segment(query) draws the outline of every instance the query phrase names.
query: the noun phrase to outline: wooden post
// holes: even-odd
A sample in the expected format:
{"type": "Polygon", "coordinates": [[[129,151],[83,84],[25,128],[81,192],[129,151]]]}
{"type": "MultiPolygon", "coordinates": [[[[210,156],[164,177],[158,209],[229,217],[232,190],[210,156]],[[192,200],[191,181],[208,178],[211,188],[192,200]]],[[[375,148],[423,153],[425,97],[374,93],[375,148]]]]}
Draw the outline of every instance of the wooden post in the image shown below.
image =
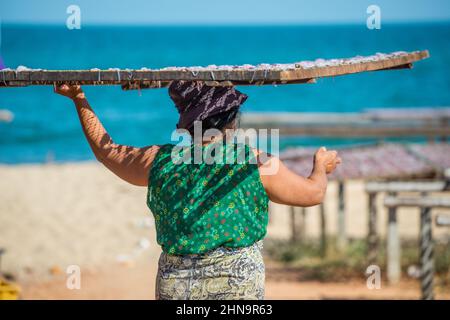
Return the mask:
{"type": "Polygon", "coordinates": [[[291,242],[300,242],[304,239],[306,230],[305,226],[306,214],[306,209],[302,207],[302,208],[292,206],[290,207],[291,233],[291,242]],[[299,209],[301,210],[299,213],[299,209]]]}
{"type": "Polygon", "coordinates": [[[421,282],[422,300],[433,300],[434,298],[433,286],[434,268],[433,250],[431,208],[429,207],[422,207],[421,210],[420,220],[421,224],[420,227],[420,263],[421,269],[420,274],[421,282]]]}
{"type": "Polygon", "coordinates": [[[338,237],[337,241],[338,249],[342,250],[346,247],[347,241],[346,237],[345,220],[345,189],[344,182],[342,181],[338,181],[338,237]]]}
{"type": "Polygon", "coordinates": [[[326,225],[325,208],[323,203],[319,205],[320,217],[320,254],[323,259],[326,256],[327,252],[327,248],[326,229],[326,225]]]}
{"type": "Polygon", "coordinates": [[[294,206],[290,206],[290,210],[291,226],[291,242],[295,242],[297,241],[298,231],[297,233],[296,216],[295,208],[294,206]]]}
{"type": "MultiPolygon", "coordinates": [[[[401,252],[397,221],[397,207],[388,207],[388,223],[387,246],[387,274],[388,281],[391,285],[399,282],[401,275],[401,252]]],[[[389,192],[389,196],[393,196],[397,195],[393,192],[389,192]]]]}
{"type": "Polygon", "coordinates": [[[300,220],[301,222],[299,226],[299,237],[300,241],[304,241],[304,240],[306,237],[306,208],[302,207],[300,213],[300,220]]]}
{"type": "Polygon", "coordinates": [[[377,192],[368,192],[368,209],[369,213],[368,226],[368,235],[367,239],[368,247],[368,261],[370,265],[375,264],[377,260],[378,252],[378,246],[377,223],[377,209],[376,204],[377,192]]]}
{"type": "MultiPolygon", "coordinates": [[[[368,260],[371,265],[376,262],[377,249],[376,226],[376,206],[375,204],[377,193],[382,192],[388,192],[388,194],[399,192],[437,192],[445,190],[448,187],[446,181],[417,182],[413,181],[394,181],[386,182],[372,181],[367,183],[365,188],[369,198],[369,220],[368,245],[368,260]]],[[[389,196],[385,198],[385,203],[388,207],[403,206],[424,206],[424,202],[426,202],[426,206],[443,206],[450,205],[450,202],[446,203],[445,199],[427,198],[408,198],[408,199],[389,196]]],[[[395,237],[396,229],[396,221],[393,212],[390,216],[390,224],[393,235],[390,238],[395,237]]],[[[399,249],[400,247],[400,243],[398,245],[392,244],[399,249]]],[[[398,250],[391,246],[391,250],[398,250]]],[[[389,239],[389,230],[388,232],[388,241],[389,239]]]]}

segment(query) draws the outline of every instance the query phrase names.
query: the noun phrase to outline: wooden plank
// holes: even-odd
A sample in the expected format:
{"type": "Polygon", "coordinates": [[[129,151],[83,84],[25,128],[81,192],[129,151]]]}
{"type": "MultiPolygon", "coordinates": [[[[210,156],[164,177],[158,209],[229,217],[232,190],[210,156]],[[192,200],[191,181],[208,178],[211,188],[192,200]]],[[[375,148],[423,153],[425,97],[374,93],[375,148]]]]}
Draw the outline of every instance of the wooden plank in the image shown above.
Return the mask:
{"type": "Polygon", "coordinates": [[[305,207],[301,207],[300,210],[300,217],[299,229],[299,237],[300,241],[304,241],[306,237],[306,229],[307,231],[306,224],[306,209],[305,207]]]}
{"type": "Polygon", "coordinates": [[[291,242],[293,243],[297,242],[298,236],[296,213],[296,209],[294,206],[290,206],[290,213],[291,223],[290,221],[291,227],[291,242]]]}
{"type": "Polygon", "coordinates": [[[446,122],[450,121],[450,107],[443,107],[415,108],[390,108],[368,109],[358,112],[348,112],[344,113],[328,112],[244,112],[241,118],[241,122],[246,126],[271,126],[282,127],[292,125],[322,124],[332,128],[332,125],[346,124],[371,124],[382,125],[380,122],[403,125],[408,124],[413,125],[426,123],[436,123],[440,126],[444,126],[446,122]]]}
{"type": "Polygon", "coordinates": [[[383,138],[388,137],[409,137],[413,136],[433,138],[450,136],[450,107],[440,108],[419,108],[417,112],[415,108],[401,109],[372,109],[357,113],[334,113],[330,112],[318,113],[288,112],[246,113],[242,114],[241,123],[242,128],[252,128],[277,129],[282,136],[347,137],[383,138]]]}
{"type": "Polygon", "coordinates": [[[368,234],[367,238],[368,250],[368,254],[367,254],[369,265],[376,264],[378,256],[378,245],[377,222],[377,208],[376,203],[377,193],[368,193],[368,210],[369,214],[368,221],[368,234]]]}
{"type": "Polygon", "coordinates": [[[306,209],[303,207],[298,207],[290,206],[291,234],[291,242],[296,243],[298,243],[304,240],[306,231],[305,222],[306,209]]]}
{"type": "Polygon", "coordinates": [[[328,244],[327,246],[326,226],[326,220],[325,207],[324,203],[319,204],[320,222],[320,257],[325,258],[327,254],[328,244]]]}
{"type": "Polygon", "coordinates": [[[394,121],[401,120],[399,121],[409,120],[430,121],[446,119],[449,120],[450,118],[450,107],[421,107],[419,108],[372,108],[364,110],[364,115],[372,120],[394,121]]]}
{"type": "Polygon", "coordinates": [[[345,250],[347,243],[346,230],[345,197],[345,186],[344,181],[340,180],[338,183],[338,210],[337,212],[338,216],[337,223],[338,221],[337,232],[337,245],[339,250],[345,250]]]}
{"type": "Polygon", "coordinates": [[[447,187],[447,183],[444,181],[419,181],[397,182],[380,182],[372,181],[366,183],[365,188],[366,192],[372,193],[383,192],[437,192],[445,190],[447,187]]]}
{"type": "Polygon", "coordinates": [[[370,123],[370,120],[362,113],[345,113],[323,112],[312,113],[306,112],[244,112],[241,117],[241,122],[242,126],[251,127],[255,126],[278,127],[293,125],[316,124],[323,124],[327,123],[328,125],[335,124],[365,123],[370,123]]]}
{"type": "Polygon", "coordinates": [[[395,109],[371,110],[358,113],[329,113],[276,112],[260,113],[243,113],[241,123],[242,128],[267,129],[278,129],[280,135],[287,136],[345,137],[360,137],[373,138],[396,137],[409,137],[413,136],[434,138],[450,136],[450,127],[447,123],[450,119],[450,108],[421,108],[416,115],[414,108],[408,108],[407,110],[395,109]]]}
{"type": "Polygon", "coordinates": [[[388,207],[419,207],[440,208],[450,208],[450,198],[426,197],[391,197],[387,196],[384,201],[384,205],[388,207]]]}
{"type": "MultiPolygon", "coordinates": [[[[267,81],[253,81],[255,82],[237,81],[226,80],[224,81],[205,81],[205,84],[211,86],[247,86],[254,85],[256,86],[261,85],[277,85],[288,84],[284,81],[279,80],[267,81]]],[[[132,81],[121,84],[123,90],[149,89],[156,88],[161,88],[168,87],[172,81],[151,81],[143,80],[141,81],[132,81]]],[[[289,84],[309,84],[316,83],[316,79],[299,79],[301,80],[290,81],[289,84]]]]}
{"type": "Polygon", "coordinates": [[[412,63],[429,57],[429,52],[426,50],[422,51],[412,52],[402,56],[390,59],[344,65],[333,66],[321,68],[314,68],[306,69],[300,68],[293,70],[281,71],[281,78],[285,80],[308,78],[332,77],[347,74],[362,72],[391,69],[394,67],[412,63]]]}
{"type": "MultiPolygon", "coordinates": [[[[351,137],[368,138],[399,137],[425,137],[450,136],[450,128],[425,126],[417,127],[408,126],[402,127],[396,127],[380,126],[376,127],[352,126],[317,126],[315,127],[283,127],[279,128],[279,134],[283,136],[303,136],[326,137],[336,137],[347,138],[351,137]]],[[[253,126],[251,127],[257,129],[262,128],[268,128],[263,126],[253,126]]],[[[246,125],[242,127],[247,127],[247,123],[246,125]]]]}
{"type": "Polygon", "coordinates": [[[238,66],[179,67],[172,67],[160,69],[127,69],[123,70],[115,69],[101,70],[97,69],[85,70],[49,70],[29,69],[22,67],[15,70],[5,69],[0,71],[0,86],[35,85],[52,85],[56,83],[74,83],[86,85],[121,85],[126,89],[134,89],[138,83],[140,88],[153,88],[166,87],[171,81],[176,80],[209,81],[211,85],[252,85],[302,83],[311,83],[315,78],[331,77],[362,72],[393,69],[399,67],[410,67],[411,63],[430,57],[427,50],[411,52],[399,52],[388,54],[381,54],[365,57],[356,57],[348,59],[335,59],[327,60],[319,59],[313,62],[307,61],[288,64],[262,64],[255,66],[248,65],[238,66]]]}

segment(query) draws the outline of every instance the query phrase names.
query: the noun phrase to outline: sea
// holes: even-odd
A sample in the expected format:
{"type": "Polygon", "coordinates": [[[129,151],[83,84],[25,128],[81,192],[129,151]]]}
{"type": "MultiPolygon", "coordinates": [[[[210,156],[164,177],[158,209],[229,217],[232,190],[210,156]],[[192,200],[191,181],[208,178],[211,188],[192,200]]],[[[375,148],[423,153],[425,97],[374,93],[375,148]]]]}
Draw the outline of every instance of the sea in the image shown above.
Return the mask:
{"type": "MultiPolygon", "coordinates": [[[[6,67],[15,68],[21,65],[31,68],[52,69],[131,68],[158,68],[170,66],[227,65],[270,63],[287,63],[320,58],[342,58],[381,52],[429,50],[431,58],[416,63],[412,70],[383,71],[321,79],[315,84],[244,87],[237,88],[250,96],[242,107],[242,112],[356,112],[371,108],[445,107],[450,105],[450,23],[394,24],[383,24],[381,29],[369,30],[365,24],[340,25],[216,26],[107,26],[83,25],[81,29],[68,30],[65,25],[1,25],[0,54],[6,67]]],[[[55,94],[49,85],[17,88],[0,88],[0,109],[10,110],[15,115],[12,122],[0,122],[0,163],[13,164],[20,163],[67,162],[93,160],[93,156],[83,135],[73,103],[66,98],[55,94]]],[[[91,105],[116,143],[140,146],[169,143],[178,117],[177,112],[165,89],[152,89],[137,91],[122,91],[119,86],[86,86],[84,89],[91,105]]],[[[280,145],[282,149],[294,146],[345,145],[371,142],[366,139],[323,139],[302,137],[298,138],[281,138],[280,145]]]]}

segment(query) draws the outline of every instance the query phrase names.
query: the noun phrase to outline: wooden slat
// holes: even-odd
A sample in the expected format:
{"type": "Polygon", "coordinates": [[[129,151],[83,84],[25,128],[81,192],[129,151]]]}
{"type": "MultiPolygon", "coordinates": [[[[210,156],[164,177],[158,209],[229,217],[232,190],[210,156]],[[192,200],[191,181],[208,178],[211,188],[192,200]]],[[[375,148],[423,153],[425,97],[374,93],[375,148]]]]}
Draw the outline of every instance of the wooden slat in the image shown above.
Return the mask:
{"type": "Polygon", "coordinates": [[[446,181],[419,181],[397,182],[377,182],[374,181],[366,183],[365,190],[370,193],[383,192],[436,192],[445,190],[448,187],[446,181]]]}
{"type": "MultiPolygon", "coordinates": [[[[314,127],[285,127],[279,128],[279,134],[283,136],[335,137],[375,138],[380,137],[421,137],[426,136],[430,137],[443,136],[450,136],[450,128],[440,127],[431,127],[427,126],[417,127],[382,127],[344,126],[339,127],[337,126],[318,126],[314,127]]],[[[262,128],[268,128],[263,126],[253,126],[251,127],[257,129],[262,128]]]]}
{"type": "Polygon", "coordinates": [[[407,123],[424,122],[428,124],[436,122],[440,125],[445,121],[450,120],[450,107],[444,106],[440,107],[394,108],[378,108],[366,109],[361,112],[346,112],[342,113],[334,112],[244,112],[241,118],[241,123],[250,126],[254,125],[273,126],[301,125],[310,124],[325,124],[329,125],[336,124],[373,124],[380,125],[380,120],[391,125],[396,123],[403,124],[407,123]]]}
{"type": "MultiPolygon", "coordinates": [[[[205,81],[206,85],[213,86],[245,86],[256,85],[254,86],[263,85],[278,85],[287,84],[286,81],[256,81],[251,82],[241,81],[236,81],[226,80],[224,81],[205,81]]],[[[172,81],[131,81],[122,84],[122,89],[126,90],[147,89],[168,87],[172,81]]],[[[316,79],[302,79],[294,81],[290,81],[289,84],[309,84],[316,83],[316,79]]]]}
{"type": "Polygon", "coordinates": [[[384,201],[384,205],[388,207],[418,207],[439,208],[450,208],[450,198],[426,197],[386,197],[384,201]]]}
{"type": "Polygon", "coordinates": [[[419,108],[376,108],[366,109],[364,112],[365,117],[374,121],[376,120],[379,121],[396,121],[400,120],[403,121],[407,120],[410,121],[414,120],[425,121],[439,121],[446,120],[450,119],[450,107],[421,107],[419,108]]]}
{"type": "Polygon", "coordinates": [[[291,125],[320,124],[339,124],[362,123],[368,123],[368,122],[364,113],[357,113],[317,112],[244,112],[241,117],[241,125],[248,127],[260,126],[267,127],[279,127],[291,125]]]}
{"type": "Polygon", "coordinates": [[[427,50],[407,53],[369,56],[364,60],[360,58],[344,59],[335,61],[327,60],[311,63],[312,67],[307,67],[301,62],[293,64],[283,64],[252,66],[224,66],[200,68],[192,67],[152,70],[148,69],[130,70],[119,70],[115,69],[101,70],[35,70],[25,69],[0,71],[0,86],[49,85],[56,83],[74,83],[86,85],[122,85],[124,89],[166,87],[172,80],[187,80],[208,81],[210,85],[251,85],[274,84],[305,83],[311,83],[317,78],[343,75],[369,71],[384,70],[399,68],[411,67],[412,63],[429,57],[427,50]]]}
{"type": "Polygon", "coordinates": [[[426,50],[424,51],[410,53],[401,57],[377,61],[335,66],[329,67],[305,69],[300,68],[293,70],[285,71],[281,72],[281,79],[288,80],[306,78],[312,78],[329,77],[362,72],[371,71],[392,69],[392,68],[412,63],[429,57],[429,52],[426,50]]]}
{"type": "Polygon", "coordinates": [[[450,133],[450,108],[445,107],[437,108],[418,108],[416,113],[416,108],[398,109],[400,108],[372,109],[357,113],[331,113],[283,112],[243,113],[240,124],[243,128],[268,129],[279,129],[280,135],[297,136],[342,137],[409,137],[413,136],[438,137],[448,137],[450,133]]]}

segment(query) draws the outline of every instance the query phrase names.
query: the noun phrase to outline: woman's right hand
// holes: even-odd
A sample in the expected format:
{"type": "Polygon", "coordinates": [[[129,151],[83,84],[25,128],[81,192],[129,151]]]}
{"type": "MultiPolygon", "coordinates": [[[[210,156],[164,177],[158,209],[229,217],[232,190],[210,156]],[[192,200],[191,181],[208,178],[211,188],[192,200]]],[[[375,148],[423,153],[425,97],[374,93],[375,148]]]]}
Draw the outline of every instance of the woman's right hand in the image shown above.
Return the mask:
{"type": "Polygon", "coordinates": [[[316,152],[314,156],[314,167],[316,168],[323,169],[328,174],[332,173],[336,168],[338,164],[339,164],[343,161],[341,159],[338,155],[337,151],[333,150],[329,151],[324,147],[320,147],[316,152]]]}
{"type": "Polygon", "coordinates": [[[54,92],[61,95],[65,96],[73,100],[77,98],[84,98],[84,94],[82,90],[80,85],[79,85],[60,84],[62,85],[54,85],[54,92]]]}

